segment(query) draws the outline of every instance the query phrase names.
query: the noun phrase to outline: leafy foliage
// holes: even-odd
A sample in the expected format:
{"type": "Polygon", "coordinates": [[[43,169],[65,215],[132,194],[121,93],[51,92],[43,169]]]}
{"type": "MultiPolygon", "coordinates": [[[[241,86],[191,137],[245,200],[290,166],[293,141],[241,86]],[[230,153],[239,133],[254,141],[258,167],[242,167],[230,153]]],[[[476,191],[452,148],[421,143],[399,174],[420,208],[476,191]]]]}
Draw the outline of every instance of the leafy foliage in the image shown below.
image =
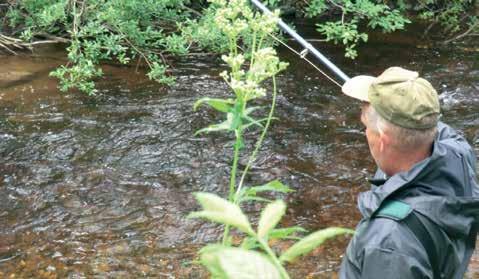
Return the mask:
{"type": "Polygon", "coordinates": [[[460,38],[474,32],[476,36],[479,32],[479,2],[472,0],[453,0],[440,2],[436,0],[425,0],[419,2],[419,6],[415,8],[419,11],[419,18],[431,22],[431,26],[437,24],[442,27],[446,34],[460,38]],[[456,35],[466,28],[466,32],[456,35]]]}
{"type": "Polygon", "coordinates": [[[285,214],[286,206],[284,202],[280,200],[276,201],[268,204],[262,212],[258,225],[258,238],[262,238],[266,237],[271,230],[276,226],[283,216],[285,214]]]}
{"type": "Polygon", "coordinates": [[[223,199],[213,194],[205,193],[197,193],[195,196],[198,201],[202,206],[204,210],[203,211],[191,213],[189,216],[191,218],[204,218],[216,222],[229,225],[236,227],[245,233],[252,235],[254,234],[252,229],[246,216],[242,212],[238,205],[234,204],[223,199]]]}
{"type": "Polygon", "coordinates": [[[434,0],[412,1],[404,0],[396,1],[362,0],[310,0],[303,10],[308,17],[318,18],[317,31],[324,36],[324,40],[345,46],[345,57],[354,58],[358,55],[357,46],[368,41],[368,32],[375,29],[388,33],[403,29],[414,20],[418,19],[427,21],[431,23],[430,27],[436,24],[442,26],[443,30],[442,34],[446,36],[457,36],[454,38],[462,38],[469,34],[477,34],[479,30],[479,21],[477,11],[477,0],[464,0],[442,1],[434,0]],[[460,31],[465,33],[457,35],[460,31]]]}
{"type": "Polygon", "coordinates": [[[270,200],[260,197],[257,196],[258,193],[266,192],[270,192],[285,193],[293,192],[293,190],[279,181],[280,180],[275,180],[267,183],[263,185],[257,186],[246,187],[242,188],[239,194],[238,195],[239,200],[242,201],[247,201],[251,200],[264,201],[268,202],[270,200]]]}
{"type": "MultiPolygon", "coordinates": [[[[2,8],[8,7],[4,20],[14,31],[14,35],[26,41],[31,41],[46,38],[58,38],[69,42],[68,55],[69,62],[52,73],[60,82],[60,89],[64,91],[76,88],[89,94],[95,94],[95,80],[103,75],[99,66],[102,61],[111,60],[124,64],[139,62],[148,69],[147,77],[166,85],[170,85],[175,81],[169,72],[166,60],[167,55],[182,56],[196,50],[223,53],[230,52],[231,38],[226,26],[231,26],[229,31],[238,29],[238,37],[246,57],[252,54],[251,49],[258,38],[255,25],[244,24],[252,13],[248,6],[249,15],[236,11],[228,17],[223,17],[224,22],[218,22],[217,12],[226,1],[220,1],[210,4],[205,0],[194,1],[188,0],[51,0],[9,0],[2,8]],[[236,22],[237,14],[244,18],[236,22]],[[232,26],[233,20],[238,26],[232,26]]],[[[272,8],[280,6],[288,6],[298,14],[303,14],[317,19],[317,30],[326,41],[345,46],[345,57],[355,58],[358,54],[357,49],[359,45],[368,41],[368,32],[374,29],[387,33],[403,29],[414,19],[430,22],[430,26],[441,26],[443,30],[442,34],[451,41],[479,34],[478,0],[460,0],[444,1],[432,0],[412,1],[408,0],[394,1],[370,0],[309,0],[305,1],[265,0],[262,2],[272,8]]],[[[263,46],[272,46],[274,41],[267,35],[261,38],[263,46]]]]}
{"type": "Polygon", "coordinates": [[[330,238],[344,234],[351,234],[355,232],[347,229],[333,227],[317,231],[299,240],[278,257],[265,240],[272,238],[279,238],[284,239],[293,233],[304,232],[303,228],[297,227],[275,229],[286,210],[284,201],[278,200],[268,204],[262,211],[257,231],[245,231],[244,224],[250,223],[246,220],[238,222],[238,216],[246,216],[242,213],[238,213],[236,205],[213,194],[200,193],[195,194],[204,211],[191,213],[190,217],[197,217],[209,219],[225,225],[231,225],[248,234],[240,247],[233,247],[215,244],[204,247],[200,252],[201,263],[206,266],[214,278],[290,278],[282,265],[283,262],[290,262],[302,255],[309,253],[330,238]],[[203,212],[213,211],[218,212],[223,212],[223,216],[219,218],[211,218],[203,212]],[[224,208],[235,208],[235,210],[229,210],[224,208]],[[233,225],[235,222],[239,226],[233,225]]]}
{"type": "Polygon", "coordinates": [[[21,30],[22,37],[27,40],[47,34],[64,37],[70,39],[71,43],[67,50],[69,63],[51,73],[60,80],[60,89],[64,91],[75,88],[92,95],[95,91],[93,80],[102,75],[99,63],[104,60],[115,60],[123,64],[127,64],[134,59],[144,61],[149,69],[148,77],[161,83],[168,85],[175,80],[167,74],[168,70],[163,58],[165,54],[183,55],[188,52],[189,42],[175,22],[181,22],[193,16],[186,6],[190,0],[162,0],[158,1],[148,0],[116,0],[106,1],[102,0],[82,1],[58,0],[27,0],[16,2],[7,13],[11,26],[21,30]]]}
{"type": "Polygon", "coordinates": [[[227,247],[220,245],[210,245],[203,248],[200,252],[200,257],[201,263],[207,267],[213,278],[222,278],[226,279],[235,278],[253,278],[276,279],[282,278],[279,272],[273,263],[264,255],[258,252],[239,248],[227,247]]]}
{"type": "Polygon", "coordinates": [[[194,42],[201,48],[210,50],[216,53],[224,53],[228,51],[228,46],[229,44],[228,39],[215,22],[215,18],[217,6],[212,5],[203,11],[203,12],[201,17],[196,19],[189,19],[183,24],[179,24],[179,26],[183,36],[189,40],[190,42],[194,42]]]}
{"type": "Polygon", "coordinates": [[[338,235],[349,233],[351,234],[355,231],[348,229],[340,228],[336,228],[332,227],[334,228],[329,228],[315,232],[302,239],[296,243],[283,253],[280,258],[280,262],[288,261],[288,262],[292,261],[299,256],[306,254],[322,244],[325,241],[338,235]]]}
{"type": "Polygon", "coordinates": [[[368,38],[367,33],[359,31],[359,23],[366,22],[368,27],[375,29],[379,29],[385,32],[392,32],[396,30],[403,29],[410,21],[405,15],[401,14],[400,10],[393,9],[379,1],[365,0],[354,1],[348,0],[312,0],[306,10],[308,17],[315,17],[339,11],[340,21],[329,20],[325,22],[321,22],[317,24],[317,31],[325,36],[325,40],[334,42],[335,44],[342,43],[346,48],[345,57],[354,58],[358,55],[355,47],[361,42],[367,42],[368,38]]]}

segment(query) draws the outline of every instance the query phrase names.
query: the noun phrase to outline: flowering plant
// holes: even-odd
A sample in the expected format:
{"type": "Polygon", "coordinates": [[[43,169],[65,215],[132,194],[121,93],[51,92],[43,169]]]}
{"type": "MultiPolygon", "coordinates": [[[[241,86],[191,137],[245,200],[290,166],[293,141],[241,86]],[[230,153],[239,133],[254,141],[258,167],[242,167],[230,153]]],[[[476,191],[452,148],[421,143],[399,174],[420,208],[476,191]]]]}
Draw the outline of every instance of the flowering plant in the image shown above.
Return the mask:
{"type": "Polygon", "coordinates": [[[200,250],[201,263],[206,266],[215,278],[237,278],[246,276],[250,278],[262,278],[267,274],[271,278],[289,278],[283,264],[314,249],[327,239],[339,234],[351,233],[351,230],[339,228],[330,228],[313,233],[302,239],[294,235],[305,230],[300,227],[276,228],[286,209],[286,204],[281,200],[272,201],[256,195],[268,191],[283,193],[291,192],[291,189],[277,180],[258,186],[244,186],[245,177],[254,162],[272,120],[276,102],[276,75],[287,67],[287,63],[280,61],[275,50],[267,43],[266,37],[277,31],[278,10],[270,15],[259,14],[252,11],[245,0],[210,0],[217,8],[215,22],[220,30],[227,36],[229,44],[229,53],[221,57],[229,67],[229,71],[225,71],[220,74],[234,93],[234,98],[202,98],[195,103],[194,110],[204,104],[226,115],[224,121],[199,130],[196,134],[222,131],[233,132],[235,137],[234,153],[230,176],[229,195],[227,200],[211,193],[196,193],[195,197],[201,205],[203,210],[191,213],[190,218],[204,218],[225,225],[222,243],[207,246],[200,250]],[[243,134],[251,126],[260,127],[262,131],[238,181],[238,162],[241,150],[244,149],[243,134]],[[259,201],[268,203],[262,212],[255,231],[240,206],[243,201],[259,201]],[[255,100],[267,97],[267,90],[264,83],[270,79],[272,83],[271,105],[267,117],[257,120],[250,114],[259,108],[250,104],[255,100]],[[301,239],[278,257],[267,242],[272,239],[301,239]],[[239,247],[233,247],[230,235],[231,226],[246,235],[239,247]],[[239,44],[247,39],[250,46],[246,51],[239,44]]]}

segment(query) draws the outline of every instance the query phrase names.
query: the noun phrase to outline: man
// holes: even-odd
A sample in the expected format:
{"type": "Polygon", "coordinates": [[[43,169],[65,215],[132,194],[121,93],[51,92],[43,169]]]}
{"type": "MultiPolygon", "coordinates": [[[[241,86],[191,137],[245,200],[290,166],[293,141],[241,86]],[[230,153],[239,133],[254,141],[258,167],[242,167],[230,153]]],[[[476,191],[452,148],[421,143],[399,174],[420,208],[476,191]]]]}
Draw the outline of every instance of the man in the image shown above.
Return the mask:
{"type": "Polygon", "coordinates": [[[356,233],[348,247],[341,266],[340,277],[345,279],[364,278],[370,279],[463,278],[475,246],[476,234],[476,225],[479,219],[479,188],[476,178],[476,161],[474,152],[464,138],[447,125],[438,121],[440,109],[437,93],[428,81],[419,77],[418,73],[393,66],[376,78],[368,76],[357,76],[347,81],[342,88],[344,94],[363,101],[361,120],[366,128],[366,136],[372,156],[379,168],[371,181],[371,190],[360,194],[357,205],[363,217],[357,227],[356,233]]]}

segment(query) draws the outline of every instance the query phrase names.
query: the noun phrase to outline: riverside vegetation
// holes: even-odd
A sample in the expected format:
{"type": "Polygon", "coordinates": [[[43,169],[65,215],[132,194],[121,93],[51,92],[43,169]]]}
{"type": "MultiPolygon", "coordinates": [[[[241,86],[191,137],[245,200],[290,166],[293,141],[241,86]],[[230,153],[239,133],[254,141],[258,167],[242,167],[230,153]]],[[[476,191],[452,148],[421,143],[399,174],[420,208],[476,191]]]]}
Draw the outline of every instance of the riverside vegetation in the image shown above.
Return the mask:
{"type": "MultiPolygon", "coordinates": [[[[135,64],[146,67],[148,77],[166,85],[173,84],[174,78],[169,71],[172,58],[200,53],[207,51],[221,54],[229,51],[227,35],[220,31],[214,20],[218,7],[205,0],[90,0],[11,0],[0,5],[0,14],[2,18],[0,25],[0,50],[15,54],[19,48],[30,48],[43,43],[62,42],[67,44],[68,63],[53,71],[51,75],[59,79],[59,87],[63,92],[75,88],[88,94],[96,93],[94,80],[102,76],[100,63],[109,60],[124,64],[135,64]]],[[[351,0],[266,0],[265,3],[272,7],[281,7],[301,17],[314,18],[323,41],[343,45],[345,49],[345,57],[354,58],[358,55],[357,46],[368,41],[368,33],[373,30],[378,30],[386,33],[404,29],[412,21],[426,23],[424,34],[428,34],[432,30],[440,28],[444,43],[478,37],[479,33],[479,2],[475,0],[458,0],[448,1],[426,0],[417,1],[351,0]]]]}
{"type": "Polygon", "coordinates": [[[221,99],[213,98],[202,98],[196,102],[195,107],[205,104],[225,115],[225,120],[218,124],[214,124],[200,130],[196,133],[206,133],[224,131],[234,134],[233,159],[230,175],[229,193],[226,200],[212,193],[195,193],[196,198],[202,207],[201,211],[190,213],[189,218],[204,218],[224,225],[224,232],[221,244],[211,244],[200,250],[200,261],[210,272],[214,278],[276,278],[289,278],[283,265],[304,254],[308,253],[328,239],[337,235],[354,232],[352,230],[341,228],[328,228],[313,233],[301,239],[297,234],[306,231],[300,227],[276,228],[286,211],[286,203],[280,199],[272,201],[258,195],[264,192],[286,193],[293,191],[276,179],[260,186],[249,186],[245,184],[247,174],[255,160],[273,118],[277,92],[276,75],[287,67],[286,63],[280,61],[267,39],[273,32],[277,32],[276,27],[278,12],[271,16],[258,14],[252,11],[245,0],[211,0],[216,7],[214,21],[218,28],[228,39],[228,53],[222,57],[230,69],[220,74],[234,93],[234,98],[221,99]],[[254,149],[250,154],[245,167],[240,175],[238,164],[241,153],[246,153],[243,135],[252,127],[258,127],[262,130],[258,137],[254,149]],[[256,231],[252,227],[247,216],[243,213],[240,206],[245,202],[264,202],[266,205],[261,213],[256,231]],[[256,99],[268,97],[265,84],[271,79],[272,86],[271,101],[267,117],[258,119],[253,118],[253,113],[262,109],[251,105],[256,99]],[[299,240],[279,256],[269,245],[269,240],[286,240],[299,240]],[[233,246],[230,229],[235,229],[244,237],[238,246],[233,246]],[[248,41],[249,48],[240,48],[239,43],[248,41]]]}

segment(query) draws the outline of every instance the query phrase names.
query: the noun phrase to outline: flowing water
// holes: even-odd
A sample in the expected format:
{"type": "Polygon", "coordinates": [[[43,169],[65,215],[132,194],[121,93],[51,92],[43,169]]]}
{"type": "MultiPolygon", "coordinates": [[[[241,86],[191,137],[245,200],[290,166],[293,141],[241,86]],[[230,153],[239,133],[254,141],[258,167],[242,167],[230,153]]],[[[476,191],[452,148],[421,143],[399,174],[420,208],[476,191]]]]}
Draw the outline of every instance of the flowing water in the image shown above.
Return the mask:
{"type": "MultiPolygon", "coordinates": [[[[48,72],[65,61],[62,50],[51,48],[37,53],[14,56],[1,56],[0,77],[0,277],[31,278],[205,278],[206,274],[202,268],[192,262],[199,247],[220,238],[222,229],[211,223],[185,218],[188,213],[199,208],[190,193],[197,191],[215,192],[224,196],[227,189],[233,137],[222,134],[194,136],[196,130],[221,119],[219,115],[208,109],[192,110],[193,101],[203,96],[222,97],[232,94],[217,74],[225,68],[217,57],[186,58],[175,63],[176,86],[163,88],[145,79],[143,69],[105,65],[106,77],[98,84],[99,90],[97,97],[89,97],[73,92],[62,94],[56,90],[56,81],[48,77],[48,72]]],[[[355,227],[360,217],[355,205],[357,193],[369,189],[365,179],[375,170],[359,119],[359,103],[341,95],[339,89],[293,55],[285,52],[281,56],[292,64],[280,77],[277,116],[257,162],[248,179],[249,186],[278,178],[296,191],[285,197],[289,207],[282,226],[300,225],[311,231],[331,226],[355,227]]],[[[462,131],[479,154],[479,51],[472,49],[418,49],[414,44],[383,41],[363,47],[358,61],[343,60],[339,51],[327,48],[326,53],[350,76],[362,73],[378,74],[387,67],[397,65],[420,71],[439,90],[443,111],[442,120],[462,131]]],[[[334,278],[349,238],[338,238],[288,267],[294,278],[334,278]]],[[[479,254],[475,254],[470,267],[470,276],[479,278],[479,254]]],[[[245,211],[256,217],[260,209],[259,205],[247,205],[245,211]]],[[[247,147],[252,145],[253,132],[248,135],[247,147]]],[[[277,244],[279,250],[290,244],[277,244]]]]}

